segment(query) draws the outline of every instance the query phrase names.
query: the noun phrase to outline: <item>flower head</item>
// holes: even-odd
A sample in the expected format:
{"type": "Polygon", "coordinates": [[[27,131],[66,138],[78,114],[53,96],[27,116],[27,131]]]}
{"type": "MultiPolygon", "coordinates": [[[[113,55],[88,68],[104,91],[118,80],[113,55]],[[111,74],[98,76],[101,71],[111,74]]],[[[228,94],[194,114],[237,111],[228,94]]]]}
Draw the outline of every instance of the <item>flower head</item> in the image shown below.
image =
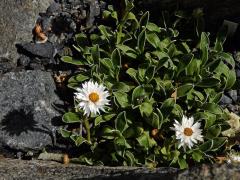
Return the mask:
{"type": "Polygon", "coordinates": [[[185,116],[183,116],[181,125],[178,121],[175,120],[174,127],[171,129],[175,130],[176,135],[176,139],[177,139],[180,141],[178,147],[178,148],[183,147],[185,150],[186,146],[190,148],[190,149],[193,147],[194,143],[197,143],[197,141],[203,141],[203,136],[201,135],[202,131],[200,128],[201,124],[198,122],[197,121],[194,125],[194,121],[193,117],[189,118],[188,118],[185,116]]]}
{"type": "Polygon", "coordinates": [[[77,91],[79,91],[75,93],[75,98],[78,103],[76,107],[84,110],[84,115],[85,115],[89,116],[91,113],[95,115],[100,113],[100,110],[104,111],[104,109],[105,105],[109,105],[109,100],[106,98],[110,96],[109,95],[108,91],[106,91],[106,87],[102,85],[92,81],[89,81],[82,84],[82,88],[78,88],[77,91]]]}

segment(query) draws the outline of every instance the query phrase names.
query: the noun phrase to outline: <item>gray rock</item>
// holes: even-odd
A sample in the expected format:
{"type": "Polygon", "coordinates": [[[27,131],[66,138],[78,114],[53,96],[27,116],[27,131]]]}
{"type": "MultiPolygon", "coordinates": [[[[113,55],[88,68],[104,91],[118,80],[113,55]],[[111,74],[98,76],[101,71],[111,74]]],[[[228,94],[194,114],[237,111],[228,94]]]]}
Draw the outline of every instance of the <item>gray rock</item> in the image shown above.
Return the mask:
{"type": "Polygon", "coordinates": [[[49,15],[53,15],[60,12],[61,10],[61,5],[59,3],[55,2],[53,2],[53,4],[52,2],[48,8],[47,7],[46,14],[49,15]]]}
{"type": "Polygon", "coordinates": [[[9,59],[3,57],[1,58],[0,56],[0,74],[3,74],[10,71],[15,68],[14,64],[10,61],[9,60],[9,59]]]}
{"type": "Polygon", "coordinates": [[[0,144],[0,148],[7,147],[12,149],[24,151],[33,150],[40,150],[48,145],[52,145],[55,140],[54,132],[55,128],[52,124],[52,120],[61,115],[52,107],[51,103],[61,103],[58,97],[55,93],[55,85],[50,73],[41,71],[10,72],[3,75],[0,79],[0,144]]]}
{"type": "Polygon", "coordinates": [[[168,180],[236,180],[240,179],[240,164],[225,164],[217,165],[219,164],[207,165],[205,164],[185,170],[179,170],[175,168],[167,167],[160,167],[155,169],[151,169],[142,167],[115,167],[93,166],[92,167],[75,164],[71,164],[65,165],[59,163],[48,161],[42,161],[36,160],[24,161],[20,160],[10,159],[1,158],[0,165],[0,172],[1,178],[6,180],[11,179],[22,179],[43,180],[47,179],[70,180],[84,179],[99,180],[132,180],[136,179],[143,180],[161,180],[159,179],[168,180]]]}
{"type": "Polygon", "coordinates": [[[1,0],[0,3],[0,40],[0,57],[4,57],[12,60],[16,64],[18,56],[17,51],[15,44],[19,43],[24,40],[25,41],[32,41],[32,30],[39,14],[39,12],[45,12],[48,7],[53,0],[1,0]]]}
{"type": "Polygon", "coordinates": [[[135,179],[146,180],[151,180],[166,179],[173,180],[176,174],[179,171],[175,168],[164,167],[162,168],[152,169],[140,167],[115,167],[93,166],[94,167],[76,164],[72,164],[64,165],[63,164],[50,161],[45,161],[33,160],[27,161],[8,159],[2,158],[0,161],[0,172],[1,178],[8,180],[9,179],[31,179],[35,180],[50,179],[67,180],[67,179],[71,180],[84,179],[93,179],[100,180],[104,179],[115,180],[131,180],[135,179]]]}
{"type": "Polygon", "coordinates": [[[30,53],[34,56],[36,56],[44,58],[49,58],[49,59],[53,58],[55,54],[55,50],[53,45],[51,45],[53,44],[49,42],[43,43],[34,43],[30,42],[30,43],[19,44],[19,47],[28,52],[29,53],[30,53]]]}
{"type": "Polygon", "coordinates": [[[227,104],[231,104],[232,103],[232,99],[229,97],[225,95],[223,95],[220,101],[222,105],[223,104],[226,105],[227,104]]]}
{"type": "Polygon", "coordinates": [[[229,96],[230,98],[231,96],[231,99],[235,102],[237,102],[238,98],[238,95],[237,90],[231,90],[227,92],[229,96]]]}

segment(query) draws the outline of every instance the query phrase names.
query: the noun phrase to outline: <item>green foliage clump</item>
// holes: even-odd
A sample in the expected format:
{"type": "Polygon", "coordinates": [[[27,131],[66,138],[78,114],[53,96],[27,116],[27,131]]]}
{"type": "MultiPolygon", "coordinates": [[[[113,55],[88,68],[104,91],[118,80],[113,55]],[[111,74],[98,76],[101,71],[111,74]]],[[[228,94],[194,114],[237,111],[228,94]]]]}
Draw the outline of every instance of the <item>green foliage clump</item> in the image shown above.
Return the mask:
{"type": "Polygon", "coordinates": [[[63,137],[70,138],[76,146],[86,151],[77,159],[82,163],[92,165],[100,164],[109,165],[120,165],[137,166],[146,165],[150,167],[165,166],[173,166],[185,168],[190,164],[211,160],[217,154],[219,150],[224,151],[227,138],[220,133],[230,127],[227,123],[228,116],[218,104],[222,96],[224,90],[230,89],[234,85],[236,78],[234,67],[235,63],[230,53],[223,52],[222,46],[224,38],[218,36],[214,44],[210,42],[208,33],[202,32],[197,46],[193,48],[189,46],[188,42],[178,38],[178,31],[172,27],[161,27],[149,21],[149,12],[144,13],[139,20],[132,12],[133,3],[126,0],[121,14],[111,6],[103,14],[103,20],[110,20],[112,25],[99,25],[97,32],[90,34],[80,33],[76,35],[74,48],[82,55],[77,58],[66,56],[62,57],[62,61],[83,67],[84,71],[71,77],[68,82],[68,87],[75,89],[80,88],[82,83],[87,80],[91,80],[107,87],[110,94],[110,105],[99,115],[93,115],[87,118],[83,116],[83,111],[76,108],[76,111],[65,113],[62,120],[70,125],[80,123],[80,127],[90,131],[72,131],[67,128],[61,130],[63,137]],[[195,144],[192,149],[178,148],[178,141],[172,128],[175,120],[180,121],[184,115],[189,117],[193,116],[195,121],[200,121],[204,142],[195,144]]]}

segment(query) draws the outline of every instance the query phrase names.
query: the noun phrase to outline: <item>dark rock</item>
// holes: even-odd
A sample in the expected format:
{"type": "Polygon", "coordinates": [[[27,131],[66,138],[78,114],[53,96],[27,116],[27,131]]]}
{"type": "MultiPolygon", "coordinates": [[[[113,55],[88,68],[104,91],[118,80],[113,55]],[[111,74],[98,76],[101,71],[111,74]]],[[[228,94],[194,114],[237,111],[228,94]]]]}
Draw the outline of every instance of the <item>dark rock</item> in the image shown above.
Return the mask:
{"type": "Polygon", "coordinates": [[[233,164],[224,164],[220,165],[214,164],[216,165],[204,165],[187,170],[180,173],[178,175],[176,179],[183,180],[203,180],[201,179],[208,180],[221,180],[236,179],[240,179],[240,173],[239,164],[231,165],[233,164]]]}
{"type": "Polygon", "coordinates": [[[30,57],[27,56],[22,54],[19,58],[18,61],[17,65],[20,66],[26,67],[29,66],[29,65],[31,61],[30,57]]]}
{"type": "Polygon", "coordinates": [[[229,97],[225,95],[223,95],[220,101],[220,103],[226,105],[227,104],[231,104],[232,103],[232,99],[229,97]]]}
{"type": "Polygon", "coordinates": [[[49,15],[47,16],[52,15],[59,13],[61,10],[61,5],[59,3],[55,2],[53,2],[53,4],[52,2],[48,8],[47,7],[46,14],[49,15]]]}
{"type": "Polygon", "coordinates": [[[46,16],[45,15],[40,17],[39,17],[36,23],[36,24],[40,24],[43,32],[45,33],[49,33],[47,32],[51,31],[52,21],[52,17],[46,16]]]}
{"type": "Polygon", "coordinates": [[[50,59],[54,57],[55,53],[55,49],[53,45],[51,45],[53,44],[49,42],[43,43],[35,43],[31,42],[29,43],[21,44],[18,46],[27,52],[32,54],[32,55],[44,58],[48,58],[50,59]]]}
{"type": "Polygon", "coordinates": [[[1,41],[0,48],[0,57],[5,57],[12,60],[15,64],[17,62],[18,56],[17,50],[15,44],[19,43],[23,40],[26,41],[32,41],[32,30],[39,14],[39,12],[46,11],[46,10],[50,3],[55,0],[43,0],[39,1],[27,0],[0,0],[0,10],[1,8],[0,15],[1,19],[0,20],[0,37],[1,41]]]}
{"type": "Polygon", "coordinates": [[[90,27],[92,26],[95,19],[95,17],[100,15],[100,8],[99,4],[97,0],[89,0],[88,3],[90,8],[89,9],[89,17],[88,15],[87,20],[86,27],[90,27]]]}
{"type": "Polygon", "coordinates": [[[22,151],[33,150],[40,150],[48,145],[53,145],[55,127],[51,124],[51,120],[61,115],[50,105],[55,102],[61,102],[55,92],[55,85],[50,73],[41,71],[25,71],[23,72],[11,72],[3,75],[0,80],[0,143],[0,150],[4,147],[22,151]]]}
{"type": "Polygon", "coordinates": [[[234,113],[238,115],[239,115],[239,111],[240,109],[239,105],[235,104],[237,105],[230,104],[228,105],[227,106],[227,107],[229,111],[234,113]]]}
{"type": "Polygon", "coordinates": [[[232,97],[230,98],[235,102],[237,102],[238,98],[238,95],[237,90],[231,90],[226,93],[230,96],[228,97],[232,97]]]}
{"type": "Polygon", "coordinates": [[[240,78],[240,69],[238,69],[237,68],[236,73],[237,78],[240,78]]]}

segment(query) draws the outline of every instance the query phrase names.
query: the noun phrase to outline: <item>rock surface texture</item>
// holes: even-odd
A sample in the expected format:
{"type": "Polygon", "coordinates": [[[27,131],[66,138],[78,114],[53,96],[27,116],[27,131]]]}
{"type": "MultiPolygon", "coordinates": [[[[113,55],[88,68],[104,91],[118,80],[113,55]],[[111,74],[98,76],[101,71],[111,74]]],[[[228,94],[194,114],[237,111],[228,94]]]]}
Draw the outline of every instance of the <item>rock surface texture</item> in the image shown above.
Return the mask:
{"type": "Polygon", "coordinates": [[[52,106],[52,103],[60,102],[57,95],[55,93],[55,85],[50,73],[41,71],[25,71],[23,72],[9,72],[0,77],[0,145],[0,149],[5,147],[26,152],[29,150],[40,150],[46,146],[52,144],[54,140],[54,132],[55,128],[52,124],[52,121],[60,115],[52,106]]]}
{"type": "Polygon", "coordinates": [[[163,168],[151,169],[136,167],[106,167],[100,166],[96,167],[90,167],[81,165],[73,164],[64,165],[59,163],[54,162],[33,160],[29,161],[10,159],[0,158],[0,172],[1,178],[6,180],[11,179],[54,179],[65,180],[69,179],[73,180],[78,179],[103,180],[103,179],[116,180],[131,180],[135,179],[146,180],[157,180],[161,179],[172,180],[221,180],[240,179],[240,165],[229,165],[225,164],[219,165],[204,165],[197,167],[192,168],[188,170],[181,171],[177,169],[173,168],[163,168]]]}
{"type": "Polygon", "coordinates": [[[16,44],[25,41],[32,41],[32,30],[38,17],[40,12],[45,12],[48,7],[53,0],[1,0],[0,3],[0,40],[0,58],[2,57],[6,58],[11,59],[16,63],[18,56],[17,51],[16,44]]]}

